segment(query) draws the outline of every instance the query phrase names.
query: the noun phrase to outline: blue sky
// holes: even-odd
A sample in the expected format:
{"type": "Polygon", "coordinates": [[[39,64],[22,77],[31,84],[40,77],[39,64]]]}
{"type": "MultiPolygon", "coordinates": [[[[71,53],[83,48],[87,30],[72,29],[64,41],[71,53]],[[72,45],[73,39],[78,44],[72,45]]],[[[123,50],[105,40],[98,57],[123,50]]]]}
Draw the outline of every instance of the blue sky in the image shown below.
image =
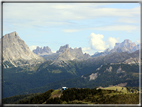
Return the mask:
{"type": "Polygon", "coordinates": [[[92,55],[93,54],[98,51],[103,51],[108,48],[114,48],[115,43],[122,42],[126,39],[130,39],[132,42],[139,43],[140,37],[140,3],[3,3],[3,35],[15,31],[17,32],[21,39],[23,39],[28,46],[32,49],[36,48],[37,45],[41,47],[45,46],[49,46],[53,52],[57,51],[60,47],[66,44],[69,44],[69,47],[75,48],[76,46],[77,48],[81,47],[84,53],[88,53],[92,55]]]}

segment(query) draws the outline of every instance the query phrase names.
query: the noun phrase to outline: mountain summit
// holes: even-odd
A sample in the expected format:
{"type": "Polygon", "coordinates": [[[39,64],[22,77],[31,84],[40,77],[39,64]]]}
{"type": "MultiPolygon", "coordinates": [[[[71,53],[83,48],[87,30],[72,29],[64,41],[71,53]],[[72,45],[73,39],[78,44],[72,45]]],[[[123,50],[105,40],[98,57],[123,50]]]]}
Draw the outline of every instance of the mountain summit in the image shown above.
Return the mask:
{"type": "Polygon", "coordinates": [[[66,63],[67,64],[69,60],[74,60],[74,59],[78,60],[82,60],[90,58],[90,55],[88,54],[83,54],[82,49],[80,48],[73,48],[75,49],[69,48],[69,45],[67,44],[65,45],[60,47],[60,49],[55,53],[60,53],[58,57],[57,55],[57,58],[53,61],[52,65],[53,64],[57,65],[62,66],[62,63],[66,63]]]}
{"type": "Polygon", "coordinates": [[[53,53],[52,52],[51,50],[48,46],[44,46],[43,48],[40,48],[38,45],[37,48],[33,50],[34,53],[41,56],[45,55],[49,55],[53,53]]]}
{"type": "MultiPolygon", "coordinates": [[[[6,61],[9,62],[16,67],[16,66],[20,65],[24,65],[28,63],[29,64],[33,65],[34,64],[39,63],[44,61],[44,59],[33,53],[25,43],[18,35],[17,32],[14,32],[4,35],[2,39],[3,39],[3,62],[6,62],[6,61]]],[[[7,67],[9,66],[5,63],[5,65],[4,63],[5,67],[7,67]]]]}
{"type": "Polygon", "coordinates": [[[98,52],[91,56],[93,57],[104,56],[115,52],[119,53],[122,52],[126,52],[131,53],[137,51],[135,50],[139,50],[139,43],[137,46],[135,43],[128,39],[126,39],[121,43],[116,43],[113,49],[110,50],[108,49],[103,52],[100,53],[98,52]]]}
{"type": "Polygon", "coordinates": [[[65,46],[61,46],[60,49],[55,53],[60,53],[64,52],[68,47],[69,49],[69,45],[67,43],[65,46]]]}
{"type": "Polygon", "coordinates": [[[122,43],[116,43],[114,48],[119,48],[117,47],[121,48],[124,47],[128,48],[132,50],[136,45],[133,41],[133,44],[129,39],[125,39],[122,43]]]}

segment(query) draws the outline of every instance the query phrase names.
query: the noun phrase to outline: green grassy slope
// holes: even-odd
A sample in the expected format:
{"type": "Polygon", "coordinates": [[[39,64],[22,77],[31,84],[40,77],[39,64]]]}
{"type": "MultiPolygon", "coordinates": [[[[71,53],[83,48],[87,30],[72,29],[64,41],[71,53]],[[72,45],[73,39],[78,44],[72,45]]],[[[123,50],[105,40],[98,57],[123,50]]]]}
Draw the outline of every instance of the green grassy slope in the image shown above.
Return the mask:
{"type": "Polygon", "coordinates": [[[106,87],[102,89],[111,90],[115,90],[120,91],[124,93],[127,93],[128,92],[126,87],[114,86],[110,87],[106,87]]]}
{"type": "MultiPolygon", "coordinates": [[[[17,100],[16,102],[20,104],[138,104],[139,102],[139,94],[133,93],[126,93],[121,91],[116,91],[114,87],[110,87],[111,90],[108,90],[108,88],[104,89],[100,89],[78,88],[71,88],[67,89],[64,91],[60,91],[59,89],[53,90],[49,90],[44,93],[39,94],[28,99],[22,98],[17,100]]],[[[5,98],[5,101],[10,101],[10,98],[5,98]]],[[[8,104],[10,102],[4,102],[4,104],[8,104]]],[[[123,88],[121,87],[117,87],[117,89],[123,88]]],[[[125,91],[126,89],[127,91],[126,87],[123,87],[125,91]]],[[[13,103],[15,102],[14,100],[13,103]]],[[[12,100],[12,97],[11,98],[12,100]]]]}

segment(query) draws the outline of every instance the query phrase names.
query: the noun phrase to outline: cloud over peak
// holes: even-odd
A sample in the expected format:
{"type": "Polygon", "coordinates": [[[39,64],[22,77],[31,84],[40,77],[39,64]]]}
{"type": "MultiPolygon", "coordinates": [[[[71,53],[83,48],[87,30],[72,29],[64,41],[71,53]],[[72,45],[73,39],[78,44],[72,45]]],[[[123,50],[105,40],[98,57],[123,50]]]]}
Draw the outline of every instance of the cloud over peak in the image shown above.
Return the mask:
{"type": "Polygon", "coordinates": [[[103,34],[99,34],[91,33],[89,37],[88,35],[89,41],[89,47],[86,47],[82,48],[82,51],[85,53],[89,53],[94,54],[96,52],[102,52],[106,50],[108,48],[112,49],[113,47],[114,49],[115,43],[119,43],[119,38],[110,37],[106,39],[108,40],[103,40],[104,36],[103,34]]]}
{"type": "Polygon", "coordinates": [[[104,44],[106,43],[103,41],[104,36],[101,34],[90,33],[92,34],[89,36],[90,40],[90,43],[91,49],[97,50],[101,50],[102,51],[106,49],[108,47],[104,44]]]}
{"type": "Polygon", "coordinates": [[[29,47],[31,51],[32,51],[38,47],[33,45],[29,47]]]}
{"type": "Polygon", "coordinates": [[[107,41],[107,43],[109,46],[109,48],[114,48],[116,42],[117,44],[119,39],[120,38],[117,38],[109,37],[107,41]]]}

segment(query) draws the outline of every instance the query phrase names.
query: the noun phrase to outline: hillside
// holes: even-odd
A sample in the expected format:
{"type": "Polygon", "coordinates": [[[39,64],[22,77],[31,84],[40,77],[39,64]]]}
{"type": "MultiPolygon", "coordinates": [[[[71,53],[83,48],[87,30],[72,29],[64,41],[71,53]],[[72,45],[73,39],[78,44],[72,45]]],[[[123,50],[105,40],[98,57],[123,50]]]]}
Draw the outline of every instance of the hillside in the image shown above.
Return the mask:
{"type": "Polygon", "coordinates": [[[24,94],[29,93],[27,94],[34,93],[44,92],[48,89],[53,88],[51,89],[56,89],[63,86],[71,87],[84,88],[92,88],[100,86],[105,87],[107,87],[111,85],[115,86],[115,85],[128,87],[139,87],[139,69],[138,65],[132,64],[129,65],[125,64],[118,64],[110,65],[112,64],[109,64],[105,65],[100,68],[100,67],[90,73],[83,75],[82,75],[79,77],[65,79],[53,82],[54,83],[49,83],[41,87],[34,88],[32,89],[28,89],[20,93],[16,93],[19,94],[24,94]],[[111,72],[108,72],[111,65],[112,69],[111,72]],[[121,70],[120,68],[121,65],[121,70]],[[121,72],[124,71],[126,72],[121,72]]]}
{"type": "Polygon", "coordinates": [[[140,86],[139,85],[139,65],[135,64],[122,64],[124,63],[118,64],[109,64],[103,65],[100,69],[100,66],[91,66],[93,67],[82,66],[82,64],[75,62],[77,63],[70,62],[70,66],[63,67],[63,68],[52,66],[46,67],[47,62],[38,68],[38,69],[42,68],[43,69],[39,72],[34,73],[36,72],[23,71],[25,70],[20,68],[6,69],[3,73],[3,97],[7,97],[20,94],[26,94],[44,92],[48,89],[52,88],[53,89],[64,86],[70,87],[87,88],[91,88],[99,86],[107,87],[110,85],[116,85],[122,83],[126,83],[125,86],[136,87],[140,86]],[[18,79],[19,81],[16,80],[18,79]]]}
{"type": "Polygon", "coordinates": [[[114,90],[100,89],[78,88],[70,88],[63,91],[58,90],[60,89],[54,90],[52,90],[52,89],[40,94],[27,99],[26,99],[23,97],[21,97],[21,99],[16,101],[10,102],[12,98],[16,98],[15,97],[7,98],[3,99],[3,103],[5,104],[12,103],[16,103],[14,102],[21,104],[138,104],[139,102],[139,94],[129,93],[122,93],[124,92],[114,90]],[[9,98],[9,103],[8,101],[9,98]]]}

